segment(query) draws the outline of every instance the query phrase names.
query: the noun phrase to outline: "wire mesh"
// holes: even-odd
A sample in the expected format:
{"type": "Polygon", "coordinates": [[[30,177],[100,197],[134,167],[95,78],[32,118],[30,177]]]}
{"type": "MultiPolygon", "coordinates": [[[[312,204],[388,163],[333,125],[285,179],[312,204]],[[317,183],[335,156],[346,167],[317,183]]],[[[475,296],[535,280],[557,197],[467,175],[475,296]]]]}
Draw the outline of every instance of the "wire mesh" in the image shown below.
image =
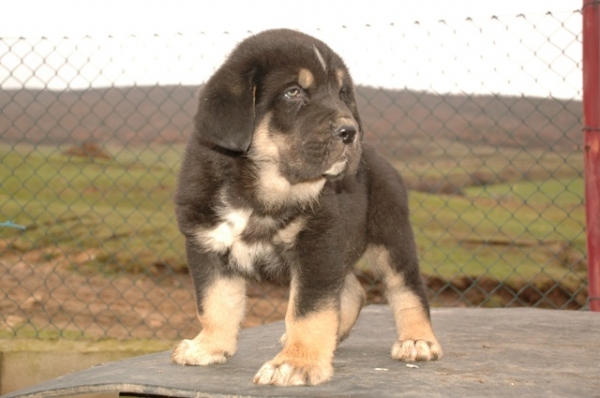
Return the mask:
{"type": "MultiPolygon", "coordinates": [[[[183,242],[175,224],[172,199],[182,148],[192,128],[197,89],[238,40],[230,34],[199,34],[142,37],[68,38],[0,38],[0,336],[87,338],[96,337],[173,339],[196,334],[194,298],[184,258],[183,242]]],[[[584,309],[587,298],[587,272],[582,178],[580,78],[581,16],[578,11],[564,14],[524,15],[450,21],[417,22],[413,25],[327,29],[314,33],[328,43],[343,38],[339,49],[359,85],[357,94],[367,139],[400,171],[410,189],[410,203],[422,270],[433,306],[529,307],[584,309]]],[[[281,319],[286,312],[286,289],[250,284],[246,327],[281,319]]],[[[381,283],[359,263],[360,277],[370,303],[386,302],[381,283]]]]}

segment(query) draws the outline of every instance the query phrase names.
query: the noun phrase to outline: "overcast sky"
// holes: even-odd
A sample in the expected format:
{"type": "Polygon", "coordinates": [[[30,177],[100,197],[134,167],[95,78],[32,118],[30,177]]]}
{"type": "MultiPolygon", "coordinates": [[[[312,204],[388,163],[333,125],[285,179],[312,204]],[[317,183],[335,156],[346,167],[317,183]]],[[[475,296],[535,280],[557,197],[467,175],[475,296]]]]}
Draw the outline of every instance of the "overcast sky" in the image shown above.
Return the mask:
{"type": "Polygon", "coordinates": [[[186,0],[18,0],[1,0],[0,36],[61,35],[129,34],[207,31],[256,31],[276,27],[287,27],[301,29],[396,23],[427,19],[450,19],[471,17],[504,16],[577,10],[581,8],[582,0],[436,0],[418,1],[371,0],[351,1],[306,0],[296,1],[254,0],[236,1],[228,0],[196,1],[186,0]]]}
{"type": "Polygon", "coordinates": [[[5,88],[23,84],[30,87],[45,86],[58,89],[137,84],[200,84],[214,71],[234,45],[249,34],[270,28],[285,27],[302,30],[325,41],[345,59],[357,83],[390,87],[445,92],[528,94],[541,96],[576,97],[580,95],[580,44],[576,39],[581,29],[580,16],[572,12],[581,8],[581,0],[453,0],[402,1],[382,0],[344,1],[304,0],[295,2],[248,0],[244,1],[38,0],[0,0],[0,65],[0,85],[5,88]],[[27,38],[28,47],[13,40],[19,37],[27,38]],[[35,55],[28,56],[32,43],[35,55]],[[48,37],[44,42],[36,41],[38,37],[48,37]],[[70,66],[63,66],[66,57],[70,66]]]}

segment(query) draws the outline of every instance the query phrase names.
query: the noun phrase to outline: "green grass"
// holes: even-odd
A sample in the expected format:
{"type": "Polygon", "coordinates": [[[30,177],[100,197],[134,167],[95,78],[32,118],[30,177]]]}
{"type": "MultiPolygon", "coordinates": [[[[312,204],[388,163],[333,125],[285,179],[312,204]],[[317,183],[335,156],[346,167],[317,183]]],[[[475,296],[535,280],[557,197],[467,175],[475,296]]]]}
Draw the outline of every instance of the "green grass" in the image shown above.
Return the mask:
{"type": "Polygon", "coordinates": [[[568,291],[575,292],[587,278],[585,269],[576,262],[584,258],[585,244],[583,194],[583,180],[578,177],[567,179],[554,179],[468,188],[464,190],[466,196],[445,196],[411,192],[411,207],[423,271],[450,280],[459,275],[467,275],[475,278],[485,275],[508,284],[517,285],[525,281],[544,283],[551,279],[568,291]]]}
{"type": "Polygon", "coordinates": [[[48,340],[64,339],[71,340],[79,340],[83,338],[93,339],[91,336],[87,336],[81,331],[65,329],[64,331],[57,328],[47,328],[39,329],[30,323],[26,323],[10,328],[0,328],[0,340],[5,339],[25,339],[48,340]]]}
{"type": "Polygon", "coordinates": [[[582,155],[575,151],[567,152],[471,145],[443,140],[410,142],[405,146],[419,148],[418,152],[401,160],[391,159],[392,163],[398,168],[409,186],[425,192],[411,191],[411,214],[419,248],[423,272],[449,281],[458,276],[489,277],[507,284],[517,286],[527,283],[538,285],[548,284],[549,280],[572,293],[585,284],[587,277],[585,263],[585,213],[583,202],[582,155]],[[455,195],[438,195],[436,189],[447,190],[455,195]],[[423,185],[424,181],[432,188],[430,193],[423,185]]]}
{"type": "Polygon", "coordinates": [[[460,190],[466,187],[480,183],[484,185],[491,184],[515,183],[524,180],[541,181],[558,178],[571,178],[575,176],[579,176],[583,167],[581,154],[575,151],[570,151],[565,153],[531,149],[469,145],[464,143],[442,139],[433,141],[421,141],[414,139],[405,146],[419,148],[412,156],[399,156],[390,160],[400,172],[409,185],[415,185],[418,181],[437,182],[441,180],[454,185],[460,190]]]}
{"type": "MultiPolygon", "coordinates": [[[[429,157],[397,165],[408,180],[446,178],[459,186],[461,195],[444,195],[411,191],[410,200],[412,218],[424,272],[450,281],[460,275],[485,276],[510,284],[551,280],[573,292],[586,281],[585,267],[580,267],[585,251],[583,184],[579,154],[564,155],[512,149],[467,148],[460,145],[450,145],[442,150],[438,146],[423,155],[429,157]]],[[[0,146],[2,184],[0,188],[0,223],[9,219],[28,228],[23,232],[8,228],[0,228],[0,237],[7,242],[9,250],[24,252],[29,250],[56,247],[73,252],[95,249],[96,255],[80,267],[80,271],[110,274],[118,272],[144,272],[155,263],[179,271],[185,270],[183,241],[176,227],[172,200],[182,147],[157,146],[152,149],[108,149],[114,159],[100,160],[64,156],[59,148],[0,146]]]]}
{"type": "Polygon", "coordinates": [[[154,263],[162,263],[178,270],[185,266],[182,256],[183,244],[175,223],[172,199],[174,190],[177,166],[182,148],[166,148],[158,153],[149,149],[117,151],[113,160],[103,160],[64,156],[57,148],[34,148],[0,146],[3,161],[0,170],[0,175],[7,175],[0,188],[0,221],[9,220],[28,228],[23,232],[7,228],[0,229],[0,237],[6,239],[14,250],[24,251],[58,246],[62,249],[75,251],[96,248],[101,251],[87,267],[101,272],[142,271],[154,263]]]}

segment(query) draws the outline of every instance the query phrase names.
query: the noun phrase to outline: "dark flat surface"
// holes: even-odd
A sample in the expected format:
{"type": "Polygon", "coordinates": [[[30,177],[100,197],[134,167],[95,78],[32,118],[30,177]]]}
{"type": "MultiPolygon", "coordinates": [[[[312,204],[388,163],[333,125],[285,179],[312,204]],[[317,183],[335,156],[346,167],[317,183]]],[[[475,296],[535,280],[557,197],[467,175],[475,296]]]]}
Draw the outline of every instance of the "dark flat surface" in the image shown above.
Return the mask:
{"type": "Polygon", "coordinates": [[[444,349],[444,358],[438,362],[416,363],[417,369],[391,359],[389,352],[396,336],[391,313],[387,306],[371,306],[364,309],[352,334],[337,350],[334,365],[335,373],[332,381],[321,386],[305,387],[254,386],[251,381],[258,368],[279,351],[278,340],[284,329],[282,322],[242,331],[238,353],[225,364],[208,367],[186,367],[170,364],[169,351],[102,365],[55,379],[2,397],[44,397],[108,391],[187,397],[257,396],[278,397],[306,396],[325,397],[406,397],[437,396],[508,397],[600,397],[600,313],[531,309],[433,309],[432,316],[435,330],[444,349]]]}

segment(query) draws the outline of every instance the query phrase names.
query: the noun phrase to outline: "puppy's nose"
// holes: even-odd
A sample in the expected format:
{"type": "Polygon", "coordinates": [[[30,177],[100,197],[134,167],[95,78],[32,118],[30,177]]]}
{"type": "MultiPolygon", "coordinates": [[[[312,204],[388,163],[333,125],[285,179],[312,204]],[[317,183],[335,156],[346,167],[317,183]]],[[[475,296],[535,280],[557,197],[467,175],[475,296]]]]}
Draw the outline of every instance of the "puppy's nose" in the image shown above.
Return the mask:
{"type": "Polygon", "coordinates": [[[356,132],[356,127],[352,125],[343,125],[338,127],[335,131],[335,135],[341,139],[343,143],[347,145],[353,143],[355,138],[356,132]]]}

